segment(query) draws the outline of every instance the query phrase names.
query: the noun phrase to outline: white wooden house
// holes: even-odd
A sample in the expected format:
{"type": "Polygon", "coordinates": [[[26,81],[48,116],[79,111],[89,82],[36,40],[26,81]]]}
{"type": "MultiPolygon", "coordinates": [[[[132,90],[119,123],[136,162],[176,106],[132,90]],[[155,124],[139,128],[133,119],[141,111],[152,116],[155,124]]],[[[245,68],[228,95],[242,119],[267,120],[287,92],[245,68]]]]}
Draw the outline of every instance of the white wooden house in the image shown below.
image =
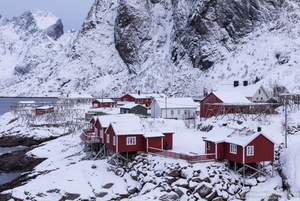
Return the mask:
{"type": "Polygon", "coordinates": [[[153,102],[152,102],[150,106],[151,110],[151,117],[156,118],[162,118],[179,119],[194,118],[196,115],[196,111],[199,105],[199,104],[195,103],[193,99],[191,98],[155,98],[153,102]]]}

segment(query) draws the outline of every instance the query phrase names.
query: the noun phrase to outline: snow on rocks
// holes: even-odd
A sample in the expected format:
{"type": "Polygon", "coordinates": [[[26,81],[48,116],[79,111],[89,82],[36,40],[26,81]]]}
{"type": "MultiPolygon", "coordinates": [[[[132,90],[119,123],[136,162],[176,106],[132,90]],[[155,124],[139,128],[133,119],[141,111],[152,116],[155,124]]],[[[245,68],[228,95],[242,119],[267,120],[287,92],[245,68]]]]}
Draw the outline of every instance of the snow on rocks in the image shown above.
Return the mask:
{"type": "Polygon", "coordinates": [[[241,175],[235,173],[227,167],[224,163],[213,162],[190,164],[188,162],[182,161],[178,164],[178,160],[146,154],[138,154],[127,166],[123,166],[125,172],[123,177],[126,183],[130,183],[127,187],[128,194],[122,196],[130,198],[130,200],[139,200],[143,199],[148,200],[156,199],[165,200],[215,200],[244,199],[251,188],[259,183],[264,181],[263,177],[248,179],[243,180],[241,175]],[[242,181],[245,181],[244,188],[242,181]]]}

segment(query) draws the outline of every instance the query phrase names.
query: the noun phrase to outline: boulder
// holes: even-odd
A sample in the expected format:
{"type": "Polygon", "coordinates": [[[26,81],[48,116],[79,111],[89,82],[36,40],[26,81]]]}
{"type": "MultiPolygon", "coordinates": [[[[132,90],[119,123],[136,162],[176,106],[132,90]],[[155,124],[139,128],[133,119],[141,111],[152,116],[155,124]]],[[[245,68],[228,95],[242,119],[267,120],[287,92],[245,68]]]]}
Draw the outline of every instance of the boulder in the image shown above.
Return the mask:
{"type": "Polygon", "coordinates": [[[200,187],[196,189],[198,190],[196,190],[201,197],[206,197],[210,192],[211,194],[211,192],[213,188],[209,183],[203,182],[198,186],[200,187]]]}

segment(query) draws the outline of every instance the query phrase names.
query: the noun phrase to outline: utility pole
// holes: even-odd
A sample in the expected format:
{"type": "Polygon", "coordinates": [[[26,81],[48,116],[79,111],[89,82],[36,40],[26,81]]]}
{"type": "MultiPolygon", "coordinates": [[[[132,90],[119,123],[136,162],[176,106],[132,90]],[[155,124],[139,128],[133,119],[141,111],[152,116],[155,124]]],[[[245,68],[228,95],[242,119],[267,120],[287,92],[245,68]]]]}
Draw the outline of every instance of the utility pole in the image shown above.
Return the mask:
{"type": "Polygon", "coordinates": [[[168,113],[167,108],[167,97],[165,97],[165,102],[166,114],[166,120],[167,118],[167,111],[168,113]]]}
{"type": "Polygon", "coordinates": [[[286,95],[284,99],[285,103],[284,102],[285,106],[285,120],[284,125],[285,129],[284,127],[285,133],[285,148],[287,148],[287,99],[288,99],[286,95]]]}

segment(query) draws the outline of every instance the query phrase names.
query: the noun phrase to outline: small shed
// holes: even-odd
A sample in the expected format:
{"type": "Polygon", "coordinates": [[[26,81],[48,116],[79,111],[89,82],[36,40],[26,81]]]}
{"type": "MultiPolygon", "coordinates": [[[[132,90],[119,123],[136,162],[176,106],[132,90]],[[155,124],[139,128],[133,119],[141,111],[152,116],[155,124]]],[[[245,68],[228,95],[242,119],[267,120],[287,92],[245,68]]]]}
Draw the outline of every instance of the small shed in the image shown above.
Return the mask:
{"type": "Polygon", "coordinates": [[[120,106],[120,113],[122,114],[127,113],[131,113],[135,114],[144,115],[146,116],[147,114],[147,110],[148,110],[145,106],[138,104],[132,103],[128,103],[122,106],[120,106]]]}
{"type": "Polygon", "coordinates": [[[137,94],[129,93],[130,94],[126,94],[120,98],[122,102],[133,102],[138,104],[145,105],[147,107],[149,107],[153,99],[156,98],[166,97],[166,95],[165,94],[153,93],[146,94],[140,93],[140,91],[139,90],[137,94]]]}
{"type": "Polygon", "coordinates": [[[111,99],[94,99],[92,102],[92,106],[95,108],[111,108],[115,107],[115,102],[111,99]]]}
{"type": "Polygon", "coordinates": [[[165,135],[160,132],[145,132],[143,135],[145,139],[146,142],[144,143],[146,144],[145,151],[148,152],[148,149],[149,147],[159,149],[166,149],[164,142],[165,135]]]}
{"type": "Polygon", "coordinates": [[[42,115],[50,113],[54,113],[54,106],[51,106],[48,105],[44,106],[38,107],[34,110],[36,111],[36,115],[42,115]]]}

